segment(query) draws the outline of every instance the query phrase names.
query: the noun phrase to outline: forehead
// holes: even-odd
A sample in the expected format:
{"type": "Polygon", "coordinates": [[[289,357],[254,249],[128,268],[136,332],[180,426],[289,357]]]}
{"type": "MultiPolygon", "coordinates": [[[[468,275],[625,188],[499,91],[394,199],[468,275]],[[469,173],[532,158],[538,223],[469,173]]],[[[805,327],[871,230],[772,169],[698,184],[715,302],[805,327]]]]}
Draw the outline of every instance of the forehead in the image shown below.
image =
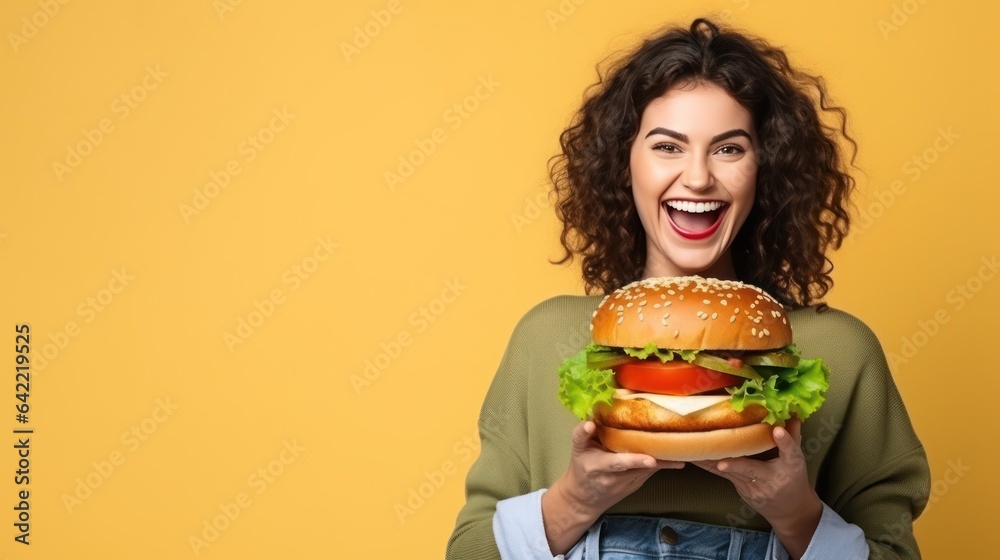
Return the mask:
{"type": "Polygon", "coordinates": [[[743,128],[752,134],[752,115],[722,88],[713,84],[700,84],[694,87],[674,87],[663,95],[651,101],[644,111],[640,125],[642,134],[654,127],[663,126],[688,135],[694,139],[700,132],[708,136],[735,128],[743,128]]]}

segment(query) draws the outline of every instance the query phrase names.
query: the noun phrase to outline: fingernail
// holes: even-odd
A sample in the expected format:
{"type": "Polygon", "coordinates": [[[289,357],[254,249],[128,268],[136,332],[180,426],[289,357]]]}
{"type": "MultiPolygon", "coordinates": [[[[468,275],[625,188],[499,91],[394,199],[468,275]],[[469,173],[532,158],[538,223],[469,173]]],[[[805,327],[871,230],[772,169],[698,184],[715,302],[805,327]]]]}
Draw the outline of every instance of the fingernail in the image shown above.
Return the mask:
{"type": "Polygon", "coordinates": [[[656,461],[653,459],[648,459],[644,461],[644,465],[647,467],[653,467],[656,465],[656,461]]]}
{"type": "Polygon", "coordinates": [[[717,469],[720,471],[724,471],[728,468],[728,464],[724,463],[718,463],[717,465],[717,469]]]}
{"type": "Polygon", "coordinates": [[[784,437],[785,433],[784,429],[780,427],[776,427],[774,431],[775,436],[776,438],[780,438],[784,437]]]}

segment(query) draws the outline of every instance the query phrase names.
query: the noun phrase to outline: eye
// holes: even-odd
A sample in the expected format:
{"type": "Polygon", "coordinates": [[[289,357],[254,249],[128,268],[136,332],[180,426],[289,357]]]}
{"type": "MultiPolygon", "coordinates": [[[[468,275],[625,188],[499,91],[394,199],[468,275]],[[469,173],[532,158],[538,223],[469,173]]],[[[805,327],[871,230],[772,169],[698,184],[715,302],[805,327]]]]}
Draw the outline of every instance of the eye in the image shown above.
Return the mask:
{"type": "Polygon", "coordinates": [[[730,144],[722,146],[718,150],[724,154],[722,155],[737,155],[745,152],[745,150],[740,146],[736,144],[730,144]]]}
{"type": "Polygon", "coordinates": [[[665,153],[669,153],[671,154],[679,152],[679,148],[674,144],[670,143],[660,143],[653,146],[653,149],[662,151],[665,153]]]}

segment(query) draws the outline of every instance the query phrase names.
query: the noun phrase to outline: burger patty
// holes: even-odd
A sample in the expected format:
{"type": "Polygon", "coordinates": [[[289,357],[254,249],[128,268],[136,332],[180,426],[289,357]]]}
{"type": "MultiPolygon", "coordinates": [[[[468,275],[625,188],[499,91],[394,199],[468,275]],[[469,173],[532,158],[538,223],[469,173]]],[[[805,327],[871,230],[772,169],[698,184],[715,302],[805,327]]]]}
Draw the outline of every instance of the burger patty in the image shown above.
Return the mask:
{"type": "Polygon", "coordinates": [[[762,406],[755,404],[748,405],[742,412],[736,412],[728,400],[685,415],[681,415],[641,398],[623,399],[614,398],[613,404],[599,403],[594,407],[594,420],[601,425],[622,429],[649,431],[697,432],[741,427],[762,422],[768,411],[762,406]]]}

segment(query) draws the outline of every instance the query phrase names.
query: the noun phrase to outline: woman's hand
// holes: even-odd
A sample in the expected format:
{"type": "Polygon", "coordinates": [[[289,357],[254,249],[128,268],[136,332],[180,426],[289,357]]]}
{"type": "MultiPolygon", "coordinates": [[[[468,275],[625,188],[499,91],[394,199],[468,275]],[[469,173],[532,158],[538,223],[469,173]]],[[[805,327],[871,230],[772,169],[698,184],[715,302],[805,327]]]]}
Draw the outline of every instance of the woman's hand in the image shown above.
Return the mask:
{"type": "Polygon", "coordinates": [[[577,425],[572,434],[572,449],[570,463],[566,471],[542,497],[543,520],[550,550],[555,555],[565,553],[575,544],[593,522],[610,507],[638,489],[650,477],[661,468],[683,468],[683,462],[657,460],[649,455],[641,454],[609,452],[595,437],[596,427],[592,421],[585,421],[577,425]]]}
{"type": "Polygon", "coordinates": [[[777,458],[767,461],[754,460],[746,457],[725,459],[718,461],[696,461],[696,465],[731,481],[741,497],[770,523],[777,537],[793,559],[802,557],[820,520],[823,509],[822,502],[808,481],[806,463],[801,448],[801,423],[796,417],[786,422],[787,430],[776,426],[772,432],[780,454],[777,458]]]}

